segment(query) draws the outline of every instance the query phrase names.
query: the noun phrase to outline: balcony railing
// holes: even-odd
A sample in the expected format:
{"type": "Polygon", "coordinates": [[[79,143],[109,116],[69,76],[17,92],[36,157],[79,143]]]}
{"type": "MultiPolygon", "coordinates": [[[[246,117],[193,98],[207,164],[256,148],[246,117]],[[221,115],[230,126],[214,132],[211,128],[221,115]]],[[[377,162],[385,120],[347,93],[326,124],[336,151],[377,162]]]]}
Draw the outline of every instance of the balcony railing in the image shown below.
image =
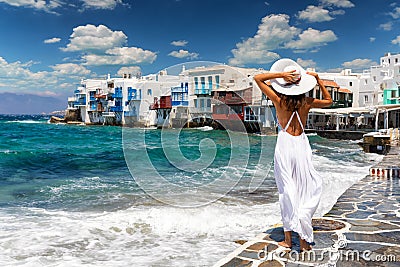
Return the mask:
{"type": "Polygon", "coordinates": [[[331,106],[331,108],[343,108],[352,107],[352,101],[348,100],[337,100],[332,102],[334,103],[331,106]]]}
{"type": "Polygon", "coordinates": [[[171,93],[186,93],[188,92],[188,88],[174,87],[172,88],[171,89],[171,93]]]}
{"type": "Polygon", "coordinates": [[[211,93],[211,89],[196,89],[195,92],[196,95],[210,95],[211,93]]]}
{"type": "Polygon", "coordinates": [[[189,102],[189,101],[176,100],[172,100],[172,106],[188,106],[189,102]]]}
{"type": "Polygon", "coordinates": [[[80,99],[76,99],[78,100],[74,102],[74,105],[77,106],[86,106],[86,98],[78,98],[80,99]]]}

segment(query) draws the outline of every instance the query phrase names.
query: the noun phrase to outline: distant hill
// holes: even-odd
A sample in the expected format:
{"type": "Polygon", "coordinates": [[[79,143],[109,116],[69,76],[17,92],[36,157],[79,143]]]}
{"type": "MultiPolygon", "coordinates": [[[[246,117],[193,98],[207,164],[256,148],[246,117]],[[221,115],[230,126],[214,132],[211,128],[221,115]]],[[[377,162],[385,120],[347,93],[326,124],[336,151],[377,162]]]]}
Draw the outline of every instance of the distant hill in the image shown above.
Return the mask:
{"type": "Polygon", "coordinates": [[[0,114],[40,114],[45,113],[47,114],[54,111],[62,110],[66,109],[67,105],[67,99],[63,100],[55,97],[41,96],[30,94],[1,93],[0,94],[0,114]]]}

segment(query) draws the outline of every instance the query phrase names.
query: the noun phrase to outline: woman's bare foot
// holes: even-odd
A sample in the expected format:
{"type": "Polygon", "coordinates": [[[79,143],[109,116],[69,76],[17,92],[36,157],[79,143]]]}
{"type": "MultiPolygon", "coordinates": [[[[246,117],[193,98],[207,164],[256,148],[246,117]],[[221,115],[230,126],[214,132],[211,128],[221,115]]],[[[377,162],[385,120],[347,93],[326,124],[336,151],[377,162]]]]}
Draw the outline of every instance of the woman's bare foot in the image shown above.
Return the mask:
{"type": "Polygon", "coordinates": [[[292,246],[292,242],[291,231],[285,231],[284,233],[285,239],[284,241],[278,242],[278,245],[282,246],[286,248],[291,248],[292,246]]]}
{"type": "Polygon", "coordinates": [[[277,245],[285,247],[286,248],[291,248],[291,244],[288,244],[285,240],[277,243],[279,244],[277,245]]]}
{"type": "Polygon", "coordinates": [[[301,252],[305,251],[309,251],[312,250],[311,244],[310,246],[304,239],[301,239],[300,242],[300,250],[301,252]]]}

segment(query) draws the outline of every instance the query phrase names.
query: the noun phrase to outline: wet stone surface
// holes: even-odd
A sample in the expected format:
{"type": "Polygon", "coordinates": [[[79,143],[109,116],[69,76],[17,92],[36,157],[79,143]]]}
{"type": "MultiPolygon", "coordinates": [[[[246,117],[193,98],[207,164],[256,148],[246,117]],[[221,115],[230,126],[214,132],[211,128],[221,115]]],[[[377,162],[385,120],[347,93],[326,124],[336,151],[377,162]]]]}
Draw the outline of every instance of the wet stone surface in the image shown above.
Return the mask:
{"type": "Polygon", "coordinates": [[[344,228],[346,225],[343,223],[335,220],[319,219],[314,219],[312,220],[313,230],[316,231],[329,231],[338,230],[344,228]]]}

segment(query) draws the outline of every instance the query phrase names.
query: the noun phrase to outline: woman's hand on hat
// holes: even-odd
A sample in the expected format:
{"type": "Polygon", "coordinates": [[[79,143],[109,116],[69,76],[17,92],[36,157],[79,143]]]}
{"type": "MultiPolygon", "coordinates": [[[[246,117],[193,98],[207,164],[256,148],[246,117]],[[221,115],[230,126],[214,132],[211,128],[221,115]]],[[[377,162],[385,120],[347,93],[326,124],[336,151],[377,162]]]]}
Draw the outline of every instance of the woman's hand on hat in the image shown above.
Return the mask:
{"type": "Polygon", "coordinates": [[[294,73],[297,71],[295,70],[291,70],[293,71],[283,72],[282,73],[282,77],[285,81],[289,83],[293,83],[297,81],[299,75],[297,74],[299,73],[294,73]]]}
{"type": "Polygon", "coordinates": [[[307,74],[312,75],[310,76],[314,76],[318,81],[319,77],[318,74],[316,72],[308,71],[307,70],[307,74]]]}

